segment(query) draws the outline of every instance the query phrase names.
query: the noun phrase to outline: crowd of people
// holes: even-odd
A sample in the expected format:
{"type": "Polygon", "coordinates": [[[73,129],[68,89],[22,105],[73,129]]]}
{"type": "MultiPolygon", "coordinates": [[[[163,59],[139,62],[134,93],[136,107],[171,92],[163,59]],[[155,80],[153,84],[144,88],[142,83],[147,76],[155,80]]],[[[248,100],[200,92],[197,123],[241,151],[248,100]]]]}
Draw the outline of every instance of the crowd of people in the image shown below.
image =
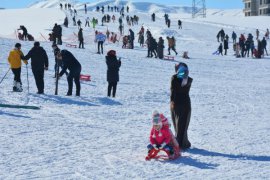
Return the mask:
{"type": "MultiPolygon", "coordinates": [[[[267,28],[263,37],[261,37],[258,29],[256,29],[256,39],[254,39],[254,36],[250,33],[246,36],[242,33],[238,39],[237,40],[237,35],[234,30],[231,35],[233,46],[234,56],[238,58],[250,57],[255,58],[261,58],[265,56],[266,54],[268,57],[267,46],[267,39],[269,39],[269,31],[267,28]]],[[[222,29],[218,32],[217,37],[217,41],[220,42],[219,46],[217,51],[212,54],[214,54],[223,55],[223,49],[224,51],[224,55],[228,55],[227,54],[227,50],[229,49],[229,35],[225,33],[223,29],[222,29]]]]}
{"type": "MultiPolygon", "coordinates": [[[[170,108],[172,120],[175,131],[175,136],[170,132],[167,118],[161,113],[155,111],[152,118],[153,126],[150,133],[150,143],[147,147],[150,154],[153,149],[163,149],[170,155],[175,155],[179,149],[187,149],[191,147],[187,132],[189,125],[191,114],[191,102],[189,94],[193,79],[189,75],[189,70],[187,64],[180,62],[175,67],[175,73],[171,79],[170,108]]],[[[37,94],[44,94],[45,85],[44,82],[44,72],[49,68],[49,62],[47,53],[37,40],[30,51],[25,55],[21,50],[22,44],[16,43],[14,48],[9,53],[8,61],[10,64],[10,68],[14,74],[13,91],[19,92],[23,91],[21,77],[21,70],[22,62],[28,65],[28,61],[31,59],[32,72],[35,79],[37,90],[37,94]]],[[[80,76],[82,67],[78,59],[69,51],[65,49],[61,49],[57,46],[62,45],[62,26],[55,23],[49,38],[52,43],[52,47],[55,58],[55,78],[61,78],[64,74],[67,76],[68,88],[66,95],[70,97],[73,93],[73,81],[76,86],[76,96],[81,96],[81,91],[80,76]],[[62,70],[59,72],[59,66],[62,70]]],[[[251,57],[260,58],[266,54],[268,56],[266,48],[267,44],[266,39],[269,39],[269,30],[267,30],[262,40],[257,28],[256,35],[257,46],[255,46],[255,40],[251,33],[246,36],[242,33],[237,40],[237,34],[233,31],[231,36],[233,43],[233,49],[236,57],[251,57]]],[[[165,40],[167,40],[168,51],[167,55],[171,55],[171,49],[177,57],[178,53],[176,47],[176,40],[174,36],[168,36],[164,39],[159,36],[157,41],[149,29],[145,30],[143,24],[138,33],[138,42],[142,48],[147,46],[147,58],[154,58],[164,59],[165,40]]],[[[139,16],[135,16],[125,15],[125,7],[111,6],[107,5],[107,12],[119,12],[120,16],[118,20],[119,24],[119,33],[123,43],[122,48],[134,49],[135,34],[131,26],[139,25],[139,16]],[[126,17],[126,22],[129,27],[127,35],[124,35],[124,25],[123,18],[126,17]]],[[[115,97],[119,80],[119,72],[121,65],[121,58],[117,58],[116,50],[109,50],[105,56],[107,68],[107,80],[108,84],[107,93],[108,97],[115,97]]],[[[73,26],[78,26],[78,32],[77,36],[80,49],[85,49],[83,27],[83,25],[80,19],[76,20],[77,12],[71,5],[67,3],[59,5],[62,10],[69,10],[73,22],[73,26]]],[[[116,32],[112,32],[107,28],[106,33],[96,30],[94,41],[97,45],[97,54],[104,54],[103,44],[107,40],[113,42],[119,42],[116,32]]],[[[224,48],[224,55],[228,55],[229,43],[229,37],[222,28],[216,36],[217,40],[220,44],[216,53],[223,55],[224,48]]],[[[106,23],[115,23],[116,15],[104,14],[106,9],[103,5],[95,10],[103,14],[101,21],[101,27],[106,23]]],[[[85,27],[90,27],[90,21],[94,30],[98,23],[98,19],[94,17],[91,21],[88,16],[85,20],[85,27]]],[[[19,30],[23,30],[20,40],[29,40],[27,29],[22,24],[19,30]]],[[[166,27],[171,28],[171,20],[166,12],[164,16],[166,27]]],[[[64,21],[64,27],[69,28],[69,20],[67,16],[64,21]]],[[[156,16],[154,12],[151,16],[152,23],[156,22],[156,16]]],[[[178,19],[178,29],[182,29],[182,21],[178,19]]],[[[182,57],[188,59],[187,51],[185,51],[182,57]]],[[[87,14],[88,7],[85,3],[85,14],[87,14]]],[[[130,9],[127,5],[126,12],[128,15],[130,9]]]]}

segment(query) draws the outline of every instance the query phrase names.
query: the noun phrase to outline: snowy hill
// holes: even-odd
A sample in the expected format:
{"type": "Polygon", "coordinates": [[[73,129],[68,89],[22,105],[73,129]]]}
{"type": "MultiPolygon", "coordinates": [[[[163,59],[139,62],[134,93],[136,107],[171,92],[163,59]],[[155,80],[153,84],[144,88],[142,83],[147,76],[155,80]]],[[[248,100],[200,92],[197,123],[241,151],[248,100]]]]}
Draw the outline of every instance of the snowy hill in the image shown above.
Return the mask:
{"type": "MultiPolygon", "coordinates": [[[[259,17],[245,18],[236,10],[211,10],[207,18],[192,19],[184,13],[169,13],[172,23],[170,30],[164,24],[163,13],[157,13],[156,23],[151,22],[149,7],[146,11],[136,13],[140,18],[139,25],[130,27],[124,22],[126,35],[131,27],[136,34],[143,25],[150,30],[155,38],[174,35],[177,43],[176,48],[180,55],[187,50],[191,59],[187,60],[175,55],[175,61],[168,61],[152,58],[146,58],[147,49],[139,46],[136,36],[134,50],[122,48],[122,42],[117,43],[105,42],[104,55],[96,54],[97,48],[94,42],[94,30],[105,32],[107,29],[118,34],[118,23],[109,23],[104,26],[98,25],[95,30],[91,27],[83,27],[86,44],[84,49],[67,48],[67,44],[78,44],[76,35],[79,27],[70,25],[68,29],[63,27],[63,44],[60,48],[70,50],[82,65],[82,74],[90,74],[92,81],[88,82],[82,81],[81,97],[65,96],[67,89],[66,76],[61,78],[59,84],[59,95],[55,97],[54,60],[51,44],[40,37],[40,31],[45,33],[57,22],[61,23],[66,14],[70,20],[69,12],[60,12],[56,3],[54,8],[34,8],[18,10],[0,10],[0,20],[6,26],[1,26],[0,51],[0,81],[9,69],[7,59],[9,52],[18,41],[12,31],[23,23],[40,41],[49,56],[49,70],[45,72],[45,95],[38,95],[33,75],[30,66],[22,65],[22,81],[24,90],[21,94],[12,92],[13,75],[10,71],[0,85],[0,103],[41,106],[41,110],[31,110],[0,108],[0,179],[171,179],[269,179],[270,155],[269,117],[270,119],[270,60],[269,55],[262,59],[244,58],[234,58],[231,39],[229,45],[228,56],[211,55],[217,48],[219,44],[216,40],[216,34],[222,27],[230,37],[233,30],[239,35],[251,33],[255,34],[255,29],[260,28],[261,39],[268,25],[260,22],[268,22],[270,17],[259,17]],[[191,76],[194,80],[190,92],[192,107],[191,119],[189,129],[189,137],[193,148],[182,153],[182,157],[176,160],[167,162],[153,161],[144,161],[151,125],[151,115],[154,110],[159,110],[171,121],[169,105],[170,97],[170,81],[174,71],[174,65],[181,61],[188,64],[191,76]],[[120,69],[120,79],[115,99],[107,97],[107,90],[105,54],[110,49],[117,50],[117,57],[122,57],[122,65],[120,69]],[[180,16],[183,21],[183,29],[179,30],[176,23],[180,16]],[[27,73],[29,77],[29,93],[27,93],[27,73]],[[31,18],[31,24],[26,21],[26,17],[31,18]]],[[[102,18],[102,13],[90,12],[86,15],[79,10],[77,18],[83,20],[88,16],[102,18]]],[[[33,46],[33,42],[20,41],[25,55],[33,46]]],[[[164,53],[167,54],[167,43],[165,43],[164,53]]],[[[119,15],[115,14],[118,20],[119,15]]]]}
{"type": "MultiPolygon", "coordinates": [[[[177,13],[181,12],[190,13],[193,11],[190,7],[169,6],[158,4],[146,2],[135,2],[129,1],[109,0],[101,0],[96,2],[90,3],[86,3],[89,10],[93,11],[95,10],[97,6],[102,6],[107,7],[108,5],[113,6],[124,6],[128,5],[130,7],[130,11],[133,12],[147,12],[151,13],[156,12],[177,13]]],[[[74,8],[78,10],[83,10],[84,8],[84,3],[77,2],[65,0],[43,0],[38,2],[37,2],[29,6],[29,8],[59,8],[59,4],[62,3],[71,3],[74,8]]]]}

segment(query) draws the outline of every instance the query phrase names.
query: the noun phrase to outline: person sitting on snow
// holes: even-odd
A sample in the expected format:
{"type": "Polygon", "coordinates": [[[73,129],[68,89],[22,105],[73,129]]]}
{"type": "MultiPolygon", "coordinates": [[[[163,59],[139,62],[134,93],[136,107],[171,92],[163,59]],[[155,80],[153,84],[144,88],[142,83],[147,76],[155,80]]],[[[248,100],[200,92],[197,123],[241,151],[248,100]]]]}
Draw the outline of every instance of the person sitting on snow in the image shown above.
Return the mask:
{"type": "Polygon", "coordinates": [[[172,138],[168,124],[167,126],[163,126],[162,121],[167,121],[167,118],[164,117],[163,114],[159,114],[158,111],[154,111],[153,115],[152,120],[153,125],[150,134],[150,143],[147,147],[148,151],[149,154],[154,148],[157,149],[162,149],[169,153],[171,155],[175,154],[174,153],[173,146],[169,143],[171,143],[172,138]]]}

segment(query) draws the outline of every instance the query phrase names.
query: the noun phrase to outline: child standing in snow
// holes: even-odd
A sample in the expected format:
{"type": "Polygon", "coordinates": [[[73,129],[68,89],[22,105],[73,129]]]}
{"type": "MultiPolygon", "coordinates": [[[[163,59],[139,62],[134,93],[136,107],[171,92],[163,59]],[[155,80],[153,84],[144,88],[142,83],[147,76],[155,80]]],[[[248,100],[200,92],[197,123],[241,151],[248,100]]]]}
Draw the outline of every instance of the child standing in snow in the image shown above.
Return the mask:
{"type": "Polygon", "coordinates": [[[223,57],[223,46],[221,42],[218,48],[218,53],[220,56],[220,53],[223,57]]]}
{"type": "Polygon", "coordinates": [[[171,155],[177,155],[178,158],[179,154],[179,146],[177,142],[170,129],[169,128],[169,124],[167,118],[162,114],[160,114],[156,111],[154,111],[152,119],[153,126],[150,133],[150,143],[152,143],[147,146],[149,154],[154,148],[157,149],[162,149],[169,153],[171,157],[171,155]]]}

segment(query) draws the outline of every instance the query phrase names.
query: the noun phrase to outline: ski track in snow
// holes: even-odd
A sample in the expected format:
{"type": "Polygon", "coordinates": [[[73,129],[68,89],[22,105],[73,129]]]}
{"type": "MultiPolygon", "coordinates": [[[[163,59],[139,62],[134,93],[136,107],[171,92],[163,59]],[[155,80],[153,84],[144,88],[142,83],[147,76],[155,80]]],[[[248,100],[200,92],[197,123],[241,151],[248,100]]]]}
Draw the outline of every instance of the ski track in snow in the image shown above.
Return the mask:
{"type": "MultiPolygon", "coordinates": [[[[178,56],[174,62],[145,58],[147,54],[147,48],[140,48],[135,38],[135,50],[122,49],[120,44],[105,43],[104,54],[111,49],[116,49],[118,57],[122,57],[122,65],[120,69],[120,80],[115,98],[106,97],[107,90],[106,73],[107,69],[104,56],[96,54],[96,46],[93,42],[94,32],[93,28],[84,28],[84,33],[86,44],[84,50],[65,47],[65,42],[60,48],[70,50],[82,64],[82,74],[90,74],[92,82],[82,82],[81,97],[66,97],[67,83],[64,75],[59,82],[59,96],[54,96],[54,56],[49,42],[41,42],[50,59],[50,68],[45,74],[45,95],[35,95],[36,88],[31,69],[29,64],[28,68],[30,87],[28,95],[27,90],[26,67],[22,67],[22,78],[24,93],[11,93],[13,77],[11,71],[1,85],[0,98],[0,103],[32,105],[41,106],[41,110],[29,110],[0,108],[0,179],[183,179],[269,179],[270,152],[269,139],[270,75],[269,58],[261,59],[242,58],[237,60],[233,55],[231,42],[228,56],[213,56],[212,53],[217,49],[216,34],[222,27],[230,37],[233,30],[238,34],[251,32],[255,35],[256,26],[250,26],[245,22],[240,23],[243,16],[238,18],[238,11],[230,11],[237,24],[225,22],[217,23],[226,18],[226,12],[216,13],[223,15],[215,18],[214,13],[210,18],[202,19],[184,18],[183,23],[183,29],[179,31],[174,23],[178,18],[178,14],[172,14],[172,29],[164,28],[163,13],[157,14],[157,23],[150,22],[150,15],[144,12],[138,14],[140,18],[139,26],[132,27],[136,35],[142,23],[151,30],[155,38],[161,36],[165,39],[169,35],[174,35],[177,41],[177,50],[181,55],[184,50],[189,52],[190,60],[185,60],[178,56]],[[144,161],[147,151],[148,138],[151,126],[151,113],[155,110],[162,112],[171,120],[169,108],[170,80],[174,72],[174,65],[180,61],[186,62],[190,69],[190,76],[194,79],[190,94],[192,105],[192,115],[189,130],[189,137],[193,147],[189,150],[182,153],[182,157],[176,160],[167,162],[159,161],[144,161]]],[[[6,60],[9,52],[17,41],[13,39],[0,38],[0,78],[4,76],[9,66],[6,60]]],[[[74,34],[79,30],[71,25],[68,29],[63,28],[63,41],[78,44],[74,34]]],[[[32,48],[33,42],[22,42],[22,52],[26,53],[32,48]]],[[[55,9],[55,15],[51,22],[51,26],[64,16],[55,9]]],[[[118,23],[108,25],[110,31],[117,31],[118,23]]],[[[94,12],[87,12],[89,17],[98,16],[99,20],[102,15],[94,12]]],[[[79,17],[84,24],[85,14],[79,10],[79,17]]],[[[97,26],[98,30],[105,32],[107,28],[107,26],[97,26]]],[[[260,17],[250,19],[256,25],[260,17]]],[[[126,35],[128,29],[124,19],[126,35]]],[[[268,28],[260,26],[260,30],[268,28]]]]}

